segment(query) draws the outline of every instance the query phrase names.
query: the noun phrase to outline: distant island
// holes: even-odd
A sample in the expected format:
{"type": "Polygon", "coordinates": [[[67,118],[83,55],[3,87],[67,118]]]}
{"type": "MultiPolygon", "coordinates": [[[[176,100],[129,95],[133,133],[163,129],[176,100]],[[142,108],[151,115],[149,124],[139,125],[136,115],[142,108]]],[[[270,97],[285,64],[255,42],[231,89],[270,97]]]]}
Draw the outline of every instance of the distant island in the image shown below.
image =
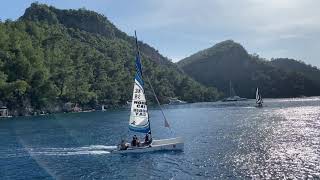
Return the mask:
{"type": "MultiPolygon", "coordinates": [[[[105,16],[83,8],[76,10],[62,10],[43,4],[33,3],[17,21],[10,20],[0,21],[0,105],[3,109],[7,108],[11,116],[40,114],[67,111],[78,111],[100,109],[101,107],[114,108],[125,106],[132,95],[135,52],[134,38],[126,34],[113,25],[105,16]]],[[[235,90],[240,97],[253,98],[258,85],[263,97],[292,97],[320,95],[320,73],[319,69],[292,59],[273,59],[269,61],[254,55],[249,54],[240,44],[227,40],[175,63],[158,53],[156,49],[143,42],[139,42],[144,70],[144,75],[149,77],[161,103],[168,103],[174,98],[188,102],[216,101],[225,97],[228,91],[229,82],[232,81],[235,90]]],[[[146,92],[148,100],[151,104],[155,102],[151,91],[146,92]]]]}
{"type": "MultiPolygon", "coordinates": [[[[103,107],[119,107],[125,105],[127,101],[131,99],[132,94],[135,53],[135,40],[118,29],[104,16],[86,9],[72,10],[60,10],[44,4],[33,3],[17,21],[8,20],[0,23],[0,106],[7,107],[12,116],[71,111],[91,110],[103,107]]],[[[168,103],[170,98],[178,98],[187,102],[214,101],[220,98],[222,94],[215,88],[202,85],[191,78],[178,68],[178,66],[159,54],[157,50],[142,42],[139,42],[142,55],[142,62],[145,69],[143,74],[149,77],[161,103],[168,103]]],[[[146,91],[148,102],[154,102],[152,92],[146,91]]]]}
{"type": "Polygon", "coordinates": [[[181,60],[177,64],[183,71],[199,82],[209,87],[214,87],[228,95],[229,93],[229,82],[231,81],[235,90],[239,96],[253,99],[257,86],[264,97],[273,98],[295,97],[308,96],[320,96],[320,71],[318,68],[293,59],[283,58],[279,58],[268,60],[262,58],[255,54],[250,54],[238,43],[231,40],[227,40],[217,44],[210,48],[201,51],[181,60]]]}

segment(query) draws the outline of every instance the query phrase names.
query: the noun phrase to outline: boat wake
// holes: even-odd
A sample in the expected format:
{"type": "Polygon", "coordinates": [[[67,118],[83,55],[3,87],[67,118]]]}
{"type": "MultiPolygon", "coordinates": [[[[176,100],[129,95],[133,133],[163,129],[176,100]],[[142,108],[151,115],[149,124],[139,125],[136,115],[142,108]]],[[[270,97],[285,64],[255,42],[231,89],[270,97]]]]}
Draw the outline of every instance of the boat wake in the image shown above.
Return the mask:
{"type": "Polygon", "coordinates": [[[92,146],[75,147],[67,148],[28,148],[27,151],[28,151],[30,155],[35,156],[43,155],[50,156],[61,156],[80,155],[98,155],[109,154],[111,150],[116,149],[116,146],[95,145],[94,145],[90,145],[92,146]]]}

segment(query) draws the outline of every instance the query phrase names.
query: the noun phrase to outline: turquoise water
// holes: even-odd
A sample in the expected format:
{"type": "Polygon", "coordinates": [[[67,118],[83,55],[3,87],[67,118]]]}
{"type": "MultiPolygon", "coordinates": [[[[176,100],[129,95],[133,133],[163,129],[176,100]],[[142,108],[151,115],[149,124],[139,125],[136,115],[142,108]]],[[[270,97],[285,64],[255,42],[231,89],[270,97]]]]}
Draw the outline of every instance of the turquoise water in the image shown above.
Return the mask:
{"type": "Polygon", "coordinates": [[[0,179],[161,179],[239,179],[254,178],[258,179],[277,178],[320,178],[320,98],[305,98],[303,99],[265,99],[265,108],[254,108],[254,100],[232,103],[199,103],[164,107],[167,117],[172,127],[172,131],[163,127],[163,122],[160,111],[156,109],[151,110],[151,124],[154,138],[164,138],[176,136],[182,136],[185,140],[185,147],[184,152],[168,152],[148,153],[132,155],[122,155],[110,154],[108,149],[117,144],[122,137],[130,139],[131,135],[128,131],[128,110],[50,115],[46,116],[0,119],[0,179]]]}

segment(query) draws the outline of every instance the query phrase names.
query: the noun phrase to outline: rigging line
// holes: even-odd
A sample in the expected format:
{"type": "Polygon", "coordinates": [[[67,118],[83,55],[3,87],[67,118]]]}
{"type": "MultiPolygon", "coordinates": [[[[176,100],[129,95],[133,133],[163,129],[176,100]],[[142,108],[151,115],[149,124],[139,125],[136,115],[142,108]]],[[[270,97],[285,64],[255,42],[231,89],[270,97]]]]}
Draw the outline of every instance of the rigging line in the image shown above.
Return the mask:
{"type": "MultiPolygon", "coordinates": [[[[157,102],[163,116],[165,121],[165,127],[168,127],[170,130],[171,134],[173,134],[173,132],[169,124],[165,115],[158,99],[155,92],[153,87],[148,76],[144,76],[146,77],[151,88],[154,96],[157,102]]],[[[139,48],[138,39],[137,40],[136,30],[135,32],[135,37],[136,49],[138,54],[137,54],[140,60],[141,60],[141,56],[139,48]]],[[[151,124],[149,119],[149,115],[148,117],[150,132],[150,136],[151,134],[151,126],[150,128],[151,124]]]]}
{"type": "Polygon", "coordinates": [[[170,129],[171,133],[173,133],[171,128],[168,122],[163,110],[159,101],[157,97],[153,87],[151,83],[150,82],[149,76],[148,78],[146,75],[150,88],[151,86],[151,89],[156,100],[160,109],[165,121],[165,127],[168,127],[170,129]]]}

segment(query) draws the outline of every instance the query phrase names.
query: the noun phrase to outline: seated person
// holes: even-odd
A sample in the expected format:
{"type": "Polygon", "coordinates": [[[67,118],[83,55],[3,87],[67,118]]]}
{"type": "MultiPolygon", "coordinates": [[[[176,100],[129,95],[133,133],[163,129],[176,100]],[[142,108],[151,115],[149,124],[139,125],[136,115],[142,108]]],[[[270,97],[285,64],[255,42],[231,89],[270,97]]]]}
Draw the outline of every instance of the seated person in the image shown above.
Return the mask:
{"type": "Polygon", "coordinates": [[[133,147],[137,145],[137,138],[135,134],[133,137],[133,140],[131,142],[131,146],[133,146],[133,147]]]}
{"type": "Polygon", "coordinates": [[[128,144],[124,142],[126,141],[122,140],[120,146],[120,150],[126,150],[128,148],[128,144]]]}
{"type": "Polygon", "coordinates": [[[150,144],[149,134],[146,134],[145,136],[144,145],[146,145],[150,144]]]}
{"type": "Polygon", "coordinates": [[[136,136],[136,144],[139,148],[140,146],[140,142],[138,138],[136,136]]]}

